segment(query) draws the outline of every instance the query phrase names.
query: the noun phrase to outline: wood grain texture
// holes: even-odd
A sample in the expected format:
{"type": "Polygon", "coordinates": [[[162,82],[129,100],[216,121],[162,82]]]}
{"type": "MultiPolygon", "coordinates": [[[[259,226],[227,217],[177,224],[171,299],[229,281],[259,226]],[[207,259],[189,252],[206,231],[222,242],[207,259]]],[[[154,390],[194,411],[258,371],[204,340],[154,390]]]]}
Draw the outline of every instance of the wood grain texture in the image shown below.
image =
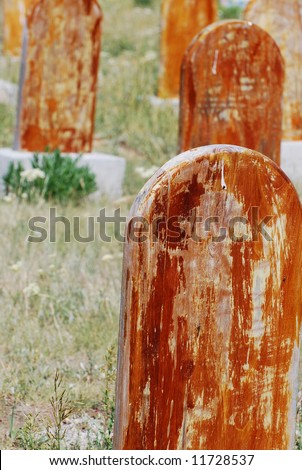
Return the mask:
{"type": "Polygon", "coordinates": [[[180,82],[181,65],[185,51],[196,34],[197,34],[205,27],[218,19],[217,4],[217,0],[162,0],[162,21],[161,44],[161,64],[158,95],[162,98],[173,98],[179,96],[180,82]]]}
{"type": "Polygon", "coordinates": [[[25,20],[26,13],[33,4],[38,2],[35,0],[3,0],[3,13],[4,17],[3,26],[3,53],[8,55],[15,56],[20,56],[21,52],[22,40],[23,29],[25,20]]]}
{"type": "Polygon", "coordinates": [[[301,328],[301,306],[302,218],[300,202],[293,186],[277,165],[259,153],[238,147],[220,145],[200,148],[185,153],[171,160],[150,179],[137,198],[132,208],[128,224],[124,258],[114,445],[118,449],[289,449],[294,447],[299,353],[299,336],[301,328]],[[210,225],[214,235],[205,229],[196,230],[198,217],[202,217],[202,227],[208,217],[218,217],[218,222],[210,225]],[[217,227],[228,227],[227,237],[219,242],[212,237],[221,234],[217,227]],[[186,236],[175,230],[175,217],[181,217],[186,236]],[[261,221],[271,240],[258,233],[256,228],[261,221]],[[142,217],[146,223],[134,224],[133,217],[142,217]],[[241,241],[240,227],[249,237],[241,241]],[[174,220],[174,224],[171,229],[163,221],[174,220]],[[198,243],[192,235],[195,231],[201,236],[198,243]]]}
{"type": "Polygon", "coordinates": [[[44,151],[46,147],[53,149],[58,148],[63,152],[89,152],[92,148],[98,70],[100,51],[102,13],[97,0],[40,0],[27,17],[28,29],[28,41],[25,78],[23,86],[20,125],[20,148],[32,151],[44,151]]]}
{"type": "Polygon", "coordinates": [[[249,21],[254,22],[268,32],[274,39],[278,45],[285,60],[285,70],[286,74],[284,92],[283,121],[283,138],[286,140],[302,140],[302,84],[301,80],[302,70],[302,0],[252,0],[248,5],[244,14],[244,18],[249,21]]]}
{"type": "Polygon", "coordinates": [[[284,73],[284,65],[279,48],[271,37],[257,26],[242,21],[234,20],[214,24],[202,31],[193,42],[187,51],[183,61],[180,112],[180,150],[183,151],[200,146],[214,144],[231,144],[243,146],[260,152],[269,157],[277,163],[280,164],[280,155],[282,116],[282,100],[284,73]]]}

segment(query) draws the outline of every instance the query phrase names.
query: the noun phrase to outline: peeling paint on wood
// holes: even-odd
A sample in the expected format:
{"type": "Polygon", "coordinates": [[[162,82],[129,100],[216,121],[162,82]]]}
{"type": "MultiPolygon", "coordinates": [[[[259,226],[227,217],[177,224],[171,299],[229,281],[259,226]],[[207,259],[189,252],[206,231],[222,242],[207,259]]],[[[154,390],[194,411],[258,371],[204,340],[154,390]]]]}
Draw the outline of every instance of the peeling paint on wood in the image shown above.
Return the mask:
{"type": "Polygon", "coordinates": [[[27,17],[28,31],[28,44],[27,48],[25,78],[22,91],[22,99],[20,125],[20,147],[25,150],[34,151],[44,151],[47,146],[51,149],[58,148],[63,152],[88,152],[92,150],[92,145],[100,47],[102,13],[97,0],[40,0],[31,11],[27,17]]]}
{"type": "Polygon", "coordinates": [[[204,27],[218,19],[217,6],[216,0],[162,0],[162,22],[161,45],[161,66],[159,86],[159,91],[158,93],[161,98],[173,98],[179,96],[181,65],[184,53],[195,35],[199,33],[204,27]]]}
{"type": "Polygon", "coordinates": [[[302,84],[301,80],[302,60],[302,0],[284,0],[280,1],[272,0],[252,0],[248,5],[244,14],[244,18],[249,21],[254,22],[268,32],[274,39],[280,48],[285,61],[285,70],[286,74],[284,92],[283,121],[283,139],[288,140],[302,140],[302,84]]]}
{"type": "Polygon", "coordinates": [[[128,225],[124,259],[114,446],[119,449],[289,449],[294,448],[301,315],[302,257],[302,218],[300,202],[292,184],[276,164],[259,153],[238,147],[221,145],[191,150],[171,160],[158,171],[142,190],[132,208],[128,225]],[[175,217],[181,217],[183,233],[175,226],[175,217]],[[134,217],[142,218],[140,224],[134,224],[134,217]],[[219,227],[228,229],[225,238],[219,227]],[[170,228],[163,221],[174,220],[170,228]],[[199,241],[194,240],[193,233],[198,233],[199,241]]]}
{"type": "Polygon", "coordinates": [[[23,29],[25,20],[26,11],[35,3],[37,3],[37,0],[3,0],[3,12],[4,16],[3,27],[3,53],[9,55],[16,56],[20,56],[21,50],[23,29]]]}
{"type": "Polygon", "coordinates": [[[214,24],[202,31],[191,44],[184,57],[182,73],[180,123],[180,150],[183,151],[200,146],[214,144],[231,144],[238,145],[258,151],[269,157],[277,163],[280,164],[280,155],[282,116],[282,102],[284,66],[279,48],[271,37],[257,26],[241,21],[234,20],[214,24]]]}

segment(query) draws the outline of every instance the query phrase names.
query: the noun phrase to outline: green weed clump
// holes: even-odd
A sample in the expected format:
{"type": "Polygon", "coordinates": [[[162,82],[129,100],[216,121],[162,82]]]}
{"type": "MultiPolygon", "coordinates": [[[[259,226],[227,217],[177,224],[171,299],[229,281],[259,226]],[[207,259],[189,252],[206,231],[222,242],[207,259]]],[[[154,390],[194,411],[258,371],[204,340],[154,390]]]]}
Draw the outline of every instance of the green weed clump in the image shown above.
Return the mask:
{"type": "Polygon", "coordinates": [[[228,19],[240,19],[242,15],[242,8],[238,6],[223,7],[221,6],[220,5],[219,16],[221,20],[228,19]]]}
{"type": "Polygon", "coordinates": [[[20,198],[26,199],[30,202],[41,198],[45,200],[65,204],[69,202],[74,202],[78,203],[82,198],[94,192],[97,188],[95,176],[88,167],[84,166],[81,167],[77,165],[81,157],[75,159],[68,156],[62,156],[58,149],[53,152],[44,154],[41,158],[37,153],[34,156],[31,163],[32,168],[25,170],[23,165],[19,162],[18,164],[11,163],[7,173],[3,178],[7,194],[13,194],[20,198]]]}
{"type": "Polygon", "coordinates": [[[13,430],[13,423],[11,423],[10,436],[14,441],[15,447],[27,450],[60,450],[65,446],[66,426],[64,430],[64,423],[73,413],[74,409],[65,389],[62,385],[62,376],[57,370],[54,379],[54,392],[49,401],[51,408],[51,416],[46,419],[38,413],[30,413],[26,414],[23,426],[16,431],[13,430]]]}
{"type": "Polygon", "coordinates": [[[50,400],[50,403],[52,411],[52,418],[49,423],[47,427],[47,435],[49,439],[51,450],[61,450],[64,439],[66,434],[66,430],[63,430],[63,425],[64,421],[70,417],[73,412],[73,406],[66,393],[66,389],[62,389],[62,377],[57,370],[56,372],[54,382],[54,393],[50,400]]]}
{"type": "Polygon", "coordinates": [[[106,364],[103,369],[104,378],[105,386],[103,391],[102,402],[102,410],[104,418],[104,432],[102,433],[102,437],[103,449],[112,449],[113,445],[113,432],[114,424],[115,402],[115,391],[116,369],[116,354],[115,347],[109,348],[105,357],[106,364]]]}
{"type": "Polygon", "coordinates": [[[116,363],[117,359],[115,346],[109,347],[105,356],[105,363],[101,370],[103,382],[101,404],[101,410],[103,418],[103,425],[100,430],[98,438],[94,443],[93,448],[103,450],[112,450],[113,446],[114,415],[115,413],[115,392],[116,370],[116,363]]]}
{"type": "Polygon", "coordinates": [[[10,147],[11,145],[14,128],[14,111],[13,107],[6,105],[0,103],[0,147],[10,147]]]}
{"type": "Polygon", "coordinates": [[[47,449],[48,437],[41,432],[40,418],[38,414],[30,413],[25,416],[24,426],[17,431],[15,441],[15,445],[19,448],[26,450],[43,450],[47,449]]]}
{"type": "Polygon", "coordinates": [[[134,0],[134,5],[137,6],[148,7],[152,6],[153,2],[153,0],[134,0]]]}

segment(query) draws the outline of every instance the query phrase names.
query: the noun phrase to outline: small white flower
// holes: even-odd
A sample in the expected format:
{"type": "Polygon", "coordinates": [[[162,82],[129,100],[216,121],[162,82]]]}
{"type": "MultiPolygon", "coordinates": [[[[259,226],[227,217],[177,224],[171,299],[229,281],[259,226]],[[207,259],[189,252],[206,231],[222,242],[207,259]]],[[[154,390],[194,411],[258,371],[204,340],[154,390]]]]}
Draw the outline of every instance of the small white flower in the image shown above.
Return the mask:
{"type": "Polygon", "coordinates": [[[33,168],[35,169],[30,169],[22,171],[20,175],[21,176],[21,180],[25,180],[29,182],[32,182],[39,178],[44,179],[45,177],[45,173],[41,170],[38,168],[33,168]]]}
{"type": "Polygon", "coordinates": [[[114,256],[110,254],[106,254],[108,255],[104,255],[101,260],[104,261],[108,261],[114,259],[114,256]]]}
{"type": "Polygon", "coordinates": [[[32,283],[27,286],[27,287],[23,289],[23,294],[27,297],[31,297],[36,296],[40,294],[40,290],[39,286],[35,283],[32,283]]]}
{"type": "Polygon", "coordinates": [[[145,63],[153,61],[157,59],[157,53],[155,51],[149,50],[151,51],[147,51],[147,52],[143,58],[141,60],[142,63],[145,63]]]}
{"type": "Polygon", "coordinates": [[[3,201],[7,203],[11,203],[12,201],[12,197],[9,195],[7,195],[3,197],[3,201]]]}
{"type": "Polygon", "coordinates": [[[21,199],[26,199],[24,200],[28,199],[28,194],[27,193],[23,193],[21,197],[23,198],[21,199]]]}
{"type": "Polygon", "coordinates": [[[16,272],[20,270],[22,265],[22,263],[23,262],[19,261],[18,262],[10,266],[10,268],[11,270],[16,272]]]}

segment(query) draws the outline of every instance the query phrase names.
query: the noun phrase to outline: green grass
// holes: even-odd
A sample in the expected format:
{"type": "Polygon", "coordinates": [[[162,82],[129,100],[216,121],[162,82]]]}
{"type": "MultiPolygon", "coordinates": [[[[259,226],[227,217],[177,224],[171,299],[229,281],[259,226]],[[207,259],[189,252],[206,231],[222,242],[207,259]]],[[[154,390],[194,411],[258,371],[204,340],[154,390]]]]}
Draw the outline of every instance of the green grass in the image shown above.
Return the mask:
{"type": "MultiPolygon", "coordinates": [[[[116,242],[109,244],[98,242],[80,244],[72,240],[70,244],[64,244],[59,230],[57,243],[26,244],[28,218],[38,214],[47,217],[49,209],[46,203],[41,203],[39,208],[14,202],[0,204],[0,215],[2,222],[0,254],[3,268],[0,275],[0,354],[1,376],[0,414],[3,418],[0,424],[0,444],[3,449],[19,444],[8,438],[11,412],[15,408],[14,432],[23,424],[24,418],[22,413],[23,405],[27,404],[32,414],[44,412],[52,393],[54,373],[57,369],[63,374],[70,397],[78,413],[88,413],[96,407],[100,407],[102,396],[102,382],[100,370],[104,364],[106,352],[109,346],[116,345],[118,326],[122,246],[116,242]]],[[[84,235],[86,216],[91,215],[97,216],[101,204],[88,201],[79,208],[70,207],[58,208],[59,215],[80,215],[83,221],[82,228],[84,235]]]]}
{"type": "MultiPolygon", "coordinates": [[[[0,216],[2,223],[0,253],[3,268],[0,274],[0,352],[1,381],[0,404],[0,448],[39,448],[46,445],[44,437],[51,412],[50,400],[53,395],[53,381],[57,369],[63,376],[63,381],[74,408],[72,420],[82,417],[98,422],[98,432],[87,439],[86,448],[109,448],[111,439],[113,391],[112,380],[114,358],[110,355],[109,365],[107,350],[116,349],[118,328],[122,259],[122,245],[116,242],[109,244],[96,241],[88,244],[80,244],[72,240],[70,244],[63,243],[61,230],[57,244],[26,244],[28,219],[34,215],[48,216],[49,204],[41,202],[36,207],[14,200],[10,203],[0,202],[0,216]]],[[[136,172],[136,167],[159,166],[176,153],[177,141],[177,114],[168,108],[159,109],[151,107],[148,96],[156,93],[159,51],[159,1],[154,1],[151,9],[137,7],[132,0],[102,0],[104,14],[101,63],[95,129],[94,149],[124,156],[127,160],[127,172],[124,191],[126,200],[117,204],[100,201],[85,201],[78,208],[57,206],[58,214],[69,216],[77,215],[81,218],[83,234],[88,215],[96,216],[105,203],[109,211],[121,206],[124,214],[128,213],[131,202],[146,180],[136,172]]],[[[14,127],[14,110],[3,106],[0,109],[0,145],[11,145],[14,127]]],[[[10,63],[6,60],[0,74],[2,78],[17,81],[16,62],[10,63]]],[[[81,445],[79,440],[65,445],[70,448],[77,448],[81,445]]]]}
{"type": "Polygon", "coordinates": [[[0,103],[0,147],[11,147],[13,142],[13,136],[15,121],[15,111],[13,108],[0,103]]]}
{"type": "Polygon", "coordinates": [[[242,10],[240,7],[236,6],[232,6],[230,7],[220,7],[219,14],[219,16],[221,20],[234,19],[240,19],[242,14],[242,10]]]}
{"type": "Polygon", "coordinates": [[[133,1],[125,1],[103,2],[104,18],[104,27],[103,50],[100,82],[95,125],[95,150],[103,150],[125,156],[128,162],[127,177],[125,184],[125,193],[136,194],[144,181],[136,177],[134,170],[136,165],[159,166],[177,153],[178,116],[170,107],[156,108],[150,104],[149,95],[156,95],[159,63],[159,28],[160,20],[159,1],[153,2],[153,9],[133,8],[133,1]]]}

